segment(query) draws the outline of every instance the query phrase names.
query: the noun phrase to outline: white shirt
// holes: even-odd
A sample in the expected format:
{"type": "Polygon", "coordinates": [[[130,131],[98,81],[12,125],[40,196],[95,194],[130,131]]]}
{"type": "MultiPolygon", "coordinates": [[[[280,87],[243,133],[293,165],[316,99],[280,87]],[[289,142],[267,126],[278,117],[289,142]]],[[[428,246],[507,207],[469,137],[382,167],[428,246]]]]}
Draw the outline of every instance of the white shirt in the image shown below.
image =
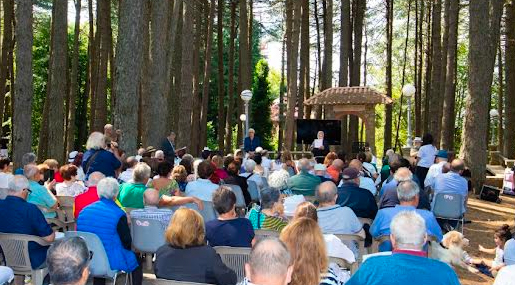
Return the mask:
{"type": "Polygon", "coordinates": [[[421,159],[419,161],[417,165],[418,166],[428,168],[432,165],[433,165],[435,157],[437,153],[437,151],[436,147],[430,144],[422,146],[421,146],[418,152],[417,157],[421,159]]]}
{"type": "Polygon", "coordinates": [[[9,181],[13,179],[13,175],[9,173],[0,172],[0,188],[4,189],[8,189],[9,188],[8,183],[9,185],[9,181]]]}
{"type": "Polygon", "coordinates": [[[443,166],[448,162],[446,161],[440,161],[439,163],[431,165],[431,166],[424,181],[424,187],[428,187],[429,185],[432,189],[434,186],[434,181],[437,176],[442,173],[443,166]]]}
{"type": "Polygon", "coordinates": [[[133,170],[133,168],[128,168],[119,175],[118,180],[120,180],[124,182],[128,182],[132,180],[133,170]]]}
{"type": "Polygon", "coordinates": [[[326,246],[327,254],[330,257],[334,257],[341,258],[346,260],[350,263],[352,263],[356,261],[354,254],[339,238],[332,234],[323,234],[326,246]]]}
{"type": "Polygon", "coordinates": [[[80,194],[86,191],[87,189],[86,187],[79,183],[75,182],[68,184],[65,182],[61,183],[57,183],[55,187],[57,196],[68,196],[75,197],[80,194]]]}
{"type": "Polygon", "coordinates": [[[494,285],[511,285],[515,284],[514,279],[515,281],[515,265],[511,265],[503,268],[499,271],[497,275],[493,284],[494,285]]]}
{"type": "Polygon", "coordinates": [[[270,170],[271,166],[272,160],[270,160],[270,159],[266,157],[262,157],[262,159],[261,166],[266,169],[270,170]]]}

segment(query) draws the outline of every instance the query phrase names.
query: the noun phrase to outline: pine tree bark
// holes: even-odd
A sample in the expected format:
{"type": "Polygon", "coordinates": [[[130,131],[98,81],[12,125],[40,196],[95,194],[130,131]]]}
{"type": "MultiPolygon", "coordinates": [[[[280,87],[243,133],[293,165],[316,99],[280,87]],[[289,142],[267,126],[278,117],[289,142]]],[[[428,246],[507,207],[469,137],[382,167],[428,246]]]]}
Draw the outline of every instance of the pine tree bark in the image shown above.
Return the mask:
{"type": "Polygon", "coordinates": [[[98,61],[97,44],[98,38],[95,34],[94,29],[94,19],[93,4],[93,0],[88,0],[88,7],[89,29],[89,42],[88,40],[89,56],[88,58],[89,62],[89,67],[88,74],[90,85],[90,89],[88,90],[90,107],[89,130],[92,131],[94,127],[95,109],[95,96],[97,79],[98,65],[98,61]]]}
{"type": "Polygon", "coordinates": [[[149,146],[150,133],[147,127],[149,121],[151,121],[152,115],[147,112],[151,109],[150,90],[150,26],[151,1],[147,0],[143,0],[142,15],[142,51],[141,55],[142,59],[142,63],[140,85],[139,122],[139,135],[141,138],[142,145],[145,147],[149,146]]]}
{"type": "Polygon", "coordinates": [[[97,51],[98,56],[97,61],[96,85],[94,99],[94,114],[92,131],[98,131],[103,132],[104,125],[107,123],[107,79],[109,55],[109,20],[111,8],[109,1],[98,1],[97,6],[97,33],[96,37],[97,51]]]}
{"type": "Polygon", "coordinates": [[[417,74],[416,79],[415,108],[415,136],[421,136],[422,130],[422,95],[423,61],[423,24],[424,6],[424,1],[415,1],[416,9],[416,20],[417,24],[416,41],[417,51],[415,55],[416,74],[417,74]]]}
{"type": "Polygon", "coordinates": [[[202,101],[202,105],[200,123],[200,148],[207,146],[207,118],[208,114],[209,92],[211,72],[212,52],[212,47],[214,27],[214,22],[216,7],[216,1],[214,0],[210,1],[209,9],[209,17],[207,25],[206,43],[205,54],[204,61],[205,59],[204,72],[203,82],[202,101]]]}
{"type": "MultiPolygon", "coordinates": [[[[14,0],[3,0],[3,30],[0,63],[0,124],[3,123],[5,103],[6,84],[8,75],[9,67],[9,57],[12,53],[14,48],[13,29],[14,7],[14,0]]],[[[0,136],[1,136],[4,128],[0,127],[0,136]]]]}
{"type": "Polygon", "coordinates": [[[199,134],[200,130],[200,115],[201,107],[200,94],[201,96],[200,87],[200,56],[202,41],[203,30],[202,27],[202,17],[203,19],[202,10],[202,5],[198,2],[193,6],[195,7],[194,14],[194,32],[193,55],[192,71],[193,77],[193,92],[192,127],[191,138],[190,136],[191,144],[191,153],[195,156],[200,154],[199,142],[200,136],[199,134]]]}
{"type": "Polygon", "coordinates": [[[231,4],[231,13],[230,18],[231,20],[229,44],[229,53],[228,76],[228,88],[227,92],[228,96],[228,105],[226,113],[225,149],[225,153],[230,153],[232,150],[233,140],[232,142],[233,124],[233,118],[235,110],[234,87],[234,80],[235,58],[235,49],[236,27],[236,5],[238,4],[233,1],[231,4]]]}
{"type": "Polygon", "coordinates": [[[504,141],[504,150],[503,152],[506,157],[515,158],[515,108],[512,106],[515,106],[515,2],[512,1],[507,3],[506,8],[506,32],[505,55],[506,78],[505,111],[505,127],[503,143],[504,141]]]}
{"type": "Polygon", "coordinates": [[[75,142],[75,122],[76,112],[75,103],[77,95],[79,88],[78,76],[79,60],[79,46],[80,24],[81,0],[75,0],[75,14],[76,12],[74,31],[74,40],[71,72],[70,81],[70,94],[69,99],[68,114],[67,139],[66,154],[74,150],[75,142]]]}
{"type": "Polygon", "coordinates": [[[32,0],[16,0],[15,21],[15,32],[16,44],[15,49],[16,55],[16,74],[14,88],[15,96],[13,96],[13,114],[13,130],[12,139],[14,168],[20,168],[22,156],[26,153],[31,152],[32,134],[32,129],[30,128],[31,122],[33,90],[32,56],[33,36],[33,27],[32,0]]]}
{"type": "Polygon", "coordinates": [[[178,112],[172,112],[179,104],[179,92],[176,90],[181,87],[179,81],[181,54],[182,51],[181,46],[181,35],[179,32],[180,26],[182,22],[183,0],[175,0],[173,4],[172,18],[169,21],[169,28],[170,46],[168,54],[168,82],[167,86],[168,90],[168,111],[167,124],[168,130],[175,130],[177,125],[178,112]]]}
{"type": "Polygon", "coordinates": [[[471,0],[469,6],[470,21],[469,28],[469,79],[468,88],[469,94],[467,98],[461,149],[460,154],[471,171],[472,177],[472,183],[476,193],[478,194],[484,181],[487,161],[487,146],[488,120],[489,106],[495,61],[496,52],[500,31],[500,21],[502,13],[503,0],[471,0]]]}
{"type": "MultiPolygon", "coordinates": [[[[351,0],[341,0],[341,16],[340,20],[341,24],[340,47],[340,59],[339,82],[339,87],[344,87],[348,86],[349,82],[349,68],[350,66],[349,61],[353,48],[352,49],[351,10],[351,0]]],[[[350,149],[348,140],[348,116],[344,116],[341,120],[342,120],[341,127],[342,132],[341,135],[341,144],[345,151],[349,151],[350,149]]]]}
{"type": "Polygon", "coordinates": [[[54,38],[52,48],[54,56],[51,67],[51,72],[52,76],[50,86],[50,92],[46,98],[49,102],[49,107],[51,111],[48,114],[48,143],[48,157],[56,159],[60,162],[64,164],[64,111],[63,104],[67,90],[67,72],[68,68],[67,63],[68,48],[67,41],[67,0],[54,0],[55,10],[55,16],[53,20],[54,26],[54,38]]]}
{"type": "MultiPolygon", "coordinates": [[[[192,65],[193,63],[193,52],[191,47],[193,46],[193,36],[185,36],[182,40],[182,66],[180,103],[179,114],[180,112],[177,136],[177,146],[186,146],[190,152],[190,148],[191,144],[191,128],[193,85],[192,65]]],[[[182,35],[193,35],[193,24],[194,10],[193,3],[189,1],[185,1],[183,4],[184,6],[183,21],[183,26],[182,35]]]]}
{"type": "Polygon", "coordinates": [[[441,105],[442,101],[441,90],[442,52],[441,35],[441,16],[442,0],[435,0],[432,15],[432,57],[431,80],[431,89],[429,99],[429,131],[433,135],[435,144],[437,147],[440,143],[441,117],[442,111],[441,105]]]}
{"type": "Polygon", "coordinates": [[[167,39],[169,1],[151,1],[151,30],[150,49],[151,53],[150,72],[150,105],[148,109],[147,118],[153,118],[147,121],[146,128],[148,131],[148,145],[159,146],[161,139],[167,135],[166,126],[166,120],[168,115],[166,82],[167,80],[167,49],[163,47],[168,46],[167,39]]]}
{"type": "Polygon", "coordinates": [[[224,97],[225,99],[225,87],[224,64],[224,45],[223,22],[223,18],[225,5],[223,0],[218,0],[217,23],[217,45],[218,67],[218,117],[217,119],[218,123],[217,127],[218,145],[218,150],[222,151],[224,148],[225,126],[224,97]]]}
{"type": "MultiPolygon", "coordinates": [[[[450,13],[450,2],[454,0],[442,0],[444,13],[443,14],[443,27],[442,38],[441,70],[441,75],[440,73],[441,78],[440,80],[441,84],[440,95],[442,103],[442,108],[445,94],[446,84],[447,63],[447,59],[449,40],[449,31],[450,25],[449,21],[450,13]]],[[[444,127],[442,125],[441,129],[444,127]]]]}
{"type": "Polygon", "coordinates": [[[325,6],[323,26],[324,34],[324,45],[322,67],[321,86],[320,91],[323,91],[327,89],[332,87],[332,73],[333,51],[333,22],[332,24],[333,16],[333,0],[323,0],[324,8],[325,6]]]}
{"type": "Polygon", "coordinates": [[[422,112],[423,114],[423,133],[427,133],[429,130],[429,116],[430,112],[429,107],[429,100],[431,92],[431,84],[432,52],[432,43],[431,36],[432,12],[432,6],[428,5],[427,9],[426,18],[426,27],[427,41],[425,51],[425,69],[424,92],[422,100],[423,104],[422,112]]]}
{"type": "Polygon", "coordinates": [[[442,149],[450,150],[454,150],[455,110],[455,99],[456,87],[455,83],[456,73],[456,66],[458,26],[459,8],[459,0],[447,0],[449,2],[448,29],[448,36],[446,68],[445,90],[442,121],[441,146],[442,149]]]}
{"type": "MultiPolygon", "coordinates": [[[[392,99],[393,86],[392,88],[392,61],[393,27],[393,0],[386,0],[386,8],[387,30],[386,35],[387,39],[386,54],[386,95],[392,99]]],[[[385,106],[385,116],[384,139],[384,149],[387,150],[392,147],[392,131],[393,121],[392,111],[393,106],[390,104],[385,106]]]]}
{"type": "Polygon", "coordinates": [[[498,146],[497,150],[502,153],[504,145],[503,146],[504,128],[504,91],[505,87],[504,80],[504,69],[503,56],[502,45],[499,41],[497,56],[498,64],[498,74],[499,72],[498,81],[499,86],[498,97],[497,108],[499,116],[498,117],[498,125],[497,132],[498,146]]]}
{"type": "MultiPolygon", "coordinates": [[[[122,131],[122,136],[120,140],[120,147],[126,151],[128,155],[135,155],[138,147],[138,129],[134,127],[138,125],[138,117],[134,115],[139,113],[140,88],[142,56],[143,36],[143,25],[142,20],[145,1],[137,0],[121,0],[119,8],[119,23],[118,34],[115,78],[115,91],[117,98],[113,114],[115,127],[122,131]]],[[[157,115],[153,121],[160,120],[157,115]]]]}
{"type": "Polygon", "coordinates": [[[311,112],[308,113],[306,106],[302,103],[306,100],[309,99],[310,95],[310,47],[309,4],[309,0],[302,0],[301,3],[301,33],[300,46],[301,44],[300,53],[300,69],[299,90],[298,103],[297,102],[298,109],[298,118],[303,118],[310,119],[311,112]]]}

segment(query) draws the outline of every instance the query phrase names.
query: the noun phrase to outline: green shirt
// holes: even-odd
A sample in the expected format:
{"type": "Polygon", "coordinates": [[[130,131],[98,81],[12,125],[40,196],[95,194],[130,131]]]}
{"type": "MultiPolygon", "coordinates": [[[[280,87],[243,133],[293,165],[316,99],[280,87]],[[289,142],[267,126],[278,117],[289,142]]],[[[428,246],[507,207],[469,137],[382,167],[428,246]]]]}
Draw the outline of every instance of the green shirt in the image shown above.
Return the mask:
{"type": "Polygon", "coordinates": [[[288,188],[295,194],[307,196],[314,196],[315,188],[321,183],[321,179],[318,177],[310,174],[306,172],[298,172],[300,173],[288,179],[288,188]]]}
{"type": "Polygon", "coordinates": [[[119,200],[123,207],[132,208],[144,208],[143,197],[144,192],[147,188],[145,184],[137,183],[123,183],[120,187],[120,192],[118,196],[118,200],[119,200]]]}

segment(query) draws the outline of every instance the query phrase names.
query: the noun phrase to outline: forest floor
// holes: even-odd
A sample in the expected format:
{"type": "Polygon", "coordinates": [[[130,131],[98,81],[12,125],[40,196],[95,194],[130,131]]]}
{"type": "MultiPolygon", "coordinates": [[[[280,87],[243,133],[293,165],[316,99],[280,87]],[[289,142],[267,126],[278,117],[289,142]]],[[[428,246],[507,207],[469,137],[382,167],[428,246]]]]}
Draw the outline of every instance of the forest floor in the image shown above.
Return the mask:
{"type": "MultiPolygon", "coordinates": [[[[473,257],[479,257],[493,259],[494,255],[487,254],[479,252],[478,247],[480,244],[486,248],[495,248],[494,237],[494,231],[502,225],[508,223],[513,230],[515,213],[515,198],[508,196],[501,195],[502,202],[499,204],[481,200],[469,195],[468,208],[465,218],[473,222],[465,225],[464,232],[465,237],[470,240],[470,246],[464,249],[473,257]]],[[[455,268],[459,276],[461,284],[466,285],[473,285],[482,284],[486,285],[493,284],[494,279],[482,274],[474,274],[460,268],[455,268]]]]}

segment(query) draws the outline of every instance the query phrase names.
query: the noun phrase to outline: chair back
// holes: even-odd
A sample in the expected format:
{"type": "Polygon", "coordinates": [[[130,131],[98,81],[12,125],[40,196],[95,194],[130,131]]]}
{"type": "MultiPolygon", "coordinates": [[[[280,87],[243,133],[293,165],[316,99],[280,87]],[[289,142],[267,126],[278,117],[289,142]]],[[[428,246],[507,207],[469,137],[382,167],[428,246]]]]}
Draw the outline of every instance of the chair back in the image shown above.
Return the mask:
{"type": "Polygon", "coordinates": [[[359,220],[364,226],[365,224],[372,225],[373,221],[372,219],[368,218],[364,218],[358,217],[359,220]]]}
{"type": "Polygon", "coordinates": [[[255,181],[247,180],[248,186],[248,190],[252,201],[260,201],[259,189],[256,182],[255,181]]]}
{"type": "Polygon", "coordinates": [[[329,259],[329,263],[333,263],[337,264],[340,268],[344,268],[349,270],[351,274],[351,276],[354,274],[357,269],[357,262],[351,263],[346,260],[342,258],[337,257],[333,257],[329,256],[328,259],[329,259]]]}
{"type": "Polygon", "coordinates": [[[164,235],[165,231],[160,221],[150,219],[134,218],[131,217],[131,228],[132,244],[135,250],[144,253],[155,253],[159,247],[165,244],[165,239],[164,235]]]}
{"type": "Polygon", "coordinates": [[[204,218],[204,222],[207,222],[218,218],[218,214],[215,210],[212,202],[210,201],[202,201],[203,205],[203,210],[199,210],[198,206],[194,203],[190,203],[185,205],[186,208],[189,208],[195,210],[200,213],[203,218],[204,218]]]}
{"type": "Polygon", "coordinates": [[[123,209],[126,213],[130,215],[130,212],[137,209],[137,208],[124,207],[123,209]]]}
{"type": "Polygon", "coordinates": [[[6,188],[0,188],[0,200],[4,200],[6,197],[8,193],[8,189],[6,188]]]}
{"type": "Polygon", "coordinates": [[[225,186],[230,187],[233,192],[235,193],[236,197],[236,207],[241,207],[246,208],[246,205],[242,190],[240,186],[231,184],[225,184],[225,186]]]}
{"type": "Polygon", "coordinates": [[[114,279],[119,271],[111,270],[107,254],[103,245],[101,241],[97,235],[92,233],[87,232],[73,231],[69,231],[65,233],[65,237],[71,237],[78,236],[84,239],[87,245],[89,250],[93,252],[93,257],[91,261],[89,267],[91,277],[109,278],[114,279]]]}
{"type": "Polygon", "coordinates": [[[365,238],[357,234],[335,234],[343,243],[347,245],[351,242],[357,243],[359,252],[359,256],[356,258],[360,263],[362,258],[366,253],[365,250],[365,238]]]}
{"type": "Polygon", "coordinates": [[[67,228],[70,229],[75,225],[74,208],[74,197],[68,196],[58,196],[56,197],[59,203],[60,207],[64,214],[64,216],[58,214],[60,220],[64,223],[65,223],[67,228]]]}
{"type": "Polygon", "coordinates": [[[51,245],[39,237],[30,235],[18,234],[0,233],[0,246],[2,250],[4,257],[6,265],[12,269],[17,275],[30,275],[32,271],[31,261],[30,260],[28,246],[29,242],[34,242],[40,245],[45,246],[51,245]]]}
{"type": "Polygon", "coordinates": [[[265,239],[270,237],[274,237],[278,238],[279,236],[279,232],[271,230],[260,229],[256,229],[255,231],[254,229],[256,239],[260,240],[261,239],[265,239]]]}
{"type": "Polygon", "coordinates": [[[220,256],[224,264],[235,272],[237,276],[238,282],[242,281],[245,276],[244,267],[245,263],[249,261],[251,249],[249,248],[228,247],[224,246],[213,247],[220,256]]]}
{"type": "Polygon", "coordinates": [[[264,188],[268,188],[269,186],[268,182],[266,177],[261,177],[263,182],[263,186],[264,188]]]}
{"type": "Polygon", "coordinates": [[[212,284],[204,283],[200,283],[181,281],[172,280],[160,279],[158,278],[154,280],[153,279],[151,283],[154,285],[210,285],[212,284]]]}
{"type": "Polygon", "coordinates": [[[436,217],[454,219],[460,219],[462,216],[461,210],[462,208],[462,196],[458,194],[450,193],[438,193],[434,198],[435,200],[433,208],[433,212],[436,217]]]}

